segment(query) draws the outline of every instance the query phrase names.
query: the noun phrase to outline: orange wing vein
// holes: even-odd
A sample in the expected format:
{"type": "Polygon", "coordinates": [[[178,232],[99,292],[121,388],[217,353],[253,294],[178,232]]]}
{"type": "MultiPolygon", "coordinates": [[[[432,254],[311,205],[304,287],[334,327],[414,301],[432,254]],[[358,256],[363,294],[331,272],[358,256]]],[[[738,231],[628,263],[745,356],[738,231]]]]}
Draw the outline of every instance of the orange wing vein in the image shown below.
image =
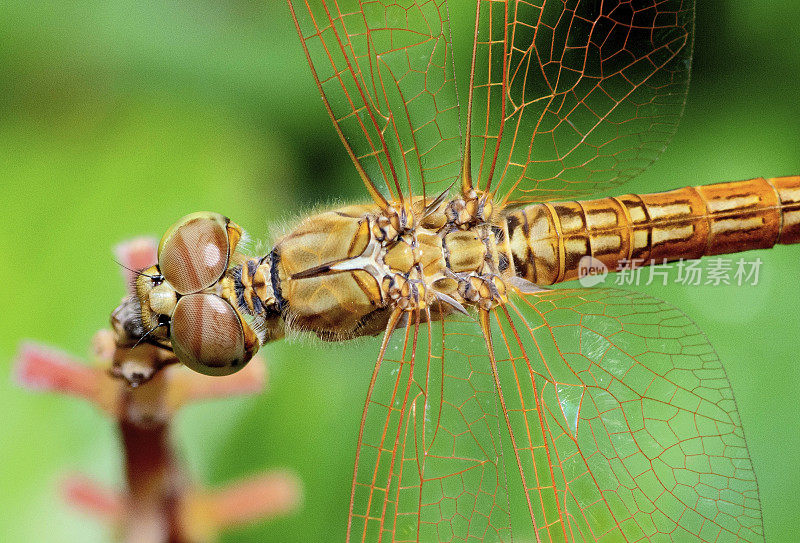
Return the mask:
{"type": "Polygon", "coordinates": [[[408,322],[395,331],[377,362],[365,407],[357,453],[348,537],[348,541],[511,541],[510,519],[502,459],[495,391],[486,349],[474,321],[418,322],[407,314],[408,322]]]}
{"type": "Polygon", "coordinates": [[[476,166],[472,173],[480,188],[494,190],[500,201],[510,206],[540,201],[585,197],[623,183],[638,174],[660,155],[675,130],[683,110],[688,85],[693,38],[694,1],[690,0],[650,0],[641,2],[582,0],[535,0],[511,2],[496,0],[477,0],[480,32],[476,33],[471,80],[470,153],[476,166]]]}
{"type": "Polygon", "coordinates": [[[511,482],[522,483],[528,507],[516,508],[529,511],[538,541],[628,541],[651,540],[683,542],[764,541],[757,486],[730,385],[718,357],[700,330],[681,312],[663,302],[639,294],[607,289],[578,291],[565,290],[515,297],[514,302],[493,312],[492,333],[500,389],[520,473],[511,482]]]}
{"type": "Polygon", "coordinates": [[[445,0],[362,1],[287,0],[313,74],[335,127],[372,196],[380,205],[382,198],[376,185],[391,199],[401,200],[405,197],[439,191],[448,187],[457,177],[461,142],[448,20],[445,0]]]}

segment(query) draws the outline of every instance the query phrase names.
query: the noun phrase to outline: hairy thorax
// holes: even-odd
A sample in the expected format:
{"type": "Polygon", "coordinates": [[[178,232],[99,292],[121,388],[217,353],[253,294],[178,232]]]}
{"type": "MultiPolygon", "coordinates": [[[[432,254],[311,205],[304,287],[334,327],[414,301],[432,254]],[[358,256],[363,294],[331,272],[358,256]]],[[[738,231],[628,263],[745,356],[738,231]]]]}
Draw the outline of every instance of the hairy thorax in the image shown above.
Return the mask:
{"type": "MultiPolygon", "coordinates": [[[[278,240],[272,251],[265,257],[248,261],[242,267],[238,289],[241,308],[257,317],[281,316],[281,327],[312,332],[327,341],[377,334],[385,328],[390,313],[397,308],[410,312],[418,311],[423,319],[437,319],[455,311],[465,311],[465,306],[482,304],[486,307],[500,303],[506,298],[501,261],[508,262],[498,252],[498,241],[505,239],[504,231],[483,215],[484,206],[476,213],[463,213],[468,206],[463,199],[432,201],[418,198],[407,209],[399,223],[373,205],[350,206],[321,213],[304,219],[292,232],[278,240]]],[[[266,330],[267,341],[283,334],[278,330],[266,330]]]]}

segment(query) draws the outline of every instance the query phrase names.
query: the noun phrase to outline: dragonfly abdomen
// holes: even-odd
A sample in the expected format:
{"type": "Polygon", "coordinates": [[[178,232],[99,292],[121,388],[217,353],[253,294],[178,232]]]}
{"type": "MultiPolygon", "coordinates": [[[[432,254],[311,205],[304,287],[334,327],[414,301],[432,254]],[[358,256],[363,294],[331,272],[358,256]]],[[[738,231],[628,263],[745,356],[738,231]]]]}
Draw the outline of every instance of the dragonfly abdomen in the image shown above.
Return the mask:
{"type": "Polygon", "coordinates": [[[638,195],[633,194],[595,200],[535,204],[507,214],[505,218],[508,240],[504,247],[515,274],[541,286],[578,278],[580,259],[590,255],[613,271],[667,261],[738,252],[800,242],[800,176],[771,179],[758,178],[744,181],[683,188],[667,192],[638,195]]]}

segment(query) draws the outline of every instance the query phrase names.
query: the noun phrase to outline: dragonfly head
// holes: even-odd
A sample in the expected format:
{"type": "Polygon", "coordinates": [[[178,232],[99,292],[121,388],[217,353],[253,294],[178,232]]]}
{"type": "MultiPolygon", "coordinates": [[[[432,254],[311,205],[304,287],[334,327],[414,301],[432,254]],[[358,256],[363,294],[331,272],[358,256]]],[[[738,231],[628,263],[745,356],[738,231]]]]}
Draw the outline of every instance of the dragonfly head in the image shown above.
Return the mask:
{"type": "Polygon", "coordinates": [[[135,289],[141,308],[141,319],[147,337],[161,343],[168,341],[178,359],[193,370],[209,375],[228,375],[244,367],[259,348],[259,340],[251,327],[237,310],[232,278],[228,274],[235,248],[242,236],[242,229],[223,215],[207,212],[200,212],[183,217],[164,234],[158,247],[158,263],[137,275],[135,289]]]}

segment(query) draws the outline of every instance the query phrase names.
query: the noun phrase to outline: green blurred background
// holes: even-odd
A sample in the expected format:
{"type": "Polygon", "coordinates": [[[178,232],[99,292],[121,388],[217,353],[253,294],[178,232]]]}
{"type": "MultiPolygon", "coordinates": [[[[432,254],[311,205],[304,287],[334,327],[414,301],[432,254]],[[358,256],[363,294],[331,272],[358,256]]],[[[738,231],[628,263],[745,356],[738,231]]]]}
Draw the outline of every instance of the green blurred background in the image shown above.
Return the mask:
{"type": "MultiPolygon", "coordinates": [[[[364,198],[364,193],[330,125],[309,74],[285,5],[279,1],[186,1],[179,4],[103,0],[76,3],[7,1],[0,3],[0,206],[4,223],[0,235],[0,373],[6,377],[19,342],[30,337],[85,356],[93,331],[106,326],[108,315],[124,292],[110,249],[115,243],[140,234],[158,235],[178,217],[195,210],[214,210],[231,216],[257,239],[268,240],[310,206],[364,198]]],[[[269,391],[257,398],[212,402],[185,409],[177,424],[177,445],[197,478],[212,485],[277,466],[295,469],[304,480],[305,500],[301,511],[289,517],[229,533],[225,541],[325,541],[343,538],[358,421],[376,347],[373,340],[335,347],[283,342],[265,349],[271,372],[269,391]]],[[[800,173],[800,3],[793,0],[750,2],[713,0],[698,5],[694,74],[684,122],[664,157],[635,183],[632,190],[649,191],[685,185],[800,173]]],[[[738,403],[760,486],[767,541],[798,541],[797,512],[800,508],[800,472],[795,461],[800,450],[800,367],[796,351],[800,346],[800,253],[795,246],[762,253],[761,281],[756,287],[649,288],[650,292],[684,309],[708,334],[726,366],[738,403]]],[[[54,488],[63,473],[80,469],[107,483],[120,483],[119,450],[110,421],[80,401],[22,391],[3,376],[0,382],[0,541],[106,541],[109,533],[59,501],[54,488]]]]}

